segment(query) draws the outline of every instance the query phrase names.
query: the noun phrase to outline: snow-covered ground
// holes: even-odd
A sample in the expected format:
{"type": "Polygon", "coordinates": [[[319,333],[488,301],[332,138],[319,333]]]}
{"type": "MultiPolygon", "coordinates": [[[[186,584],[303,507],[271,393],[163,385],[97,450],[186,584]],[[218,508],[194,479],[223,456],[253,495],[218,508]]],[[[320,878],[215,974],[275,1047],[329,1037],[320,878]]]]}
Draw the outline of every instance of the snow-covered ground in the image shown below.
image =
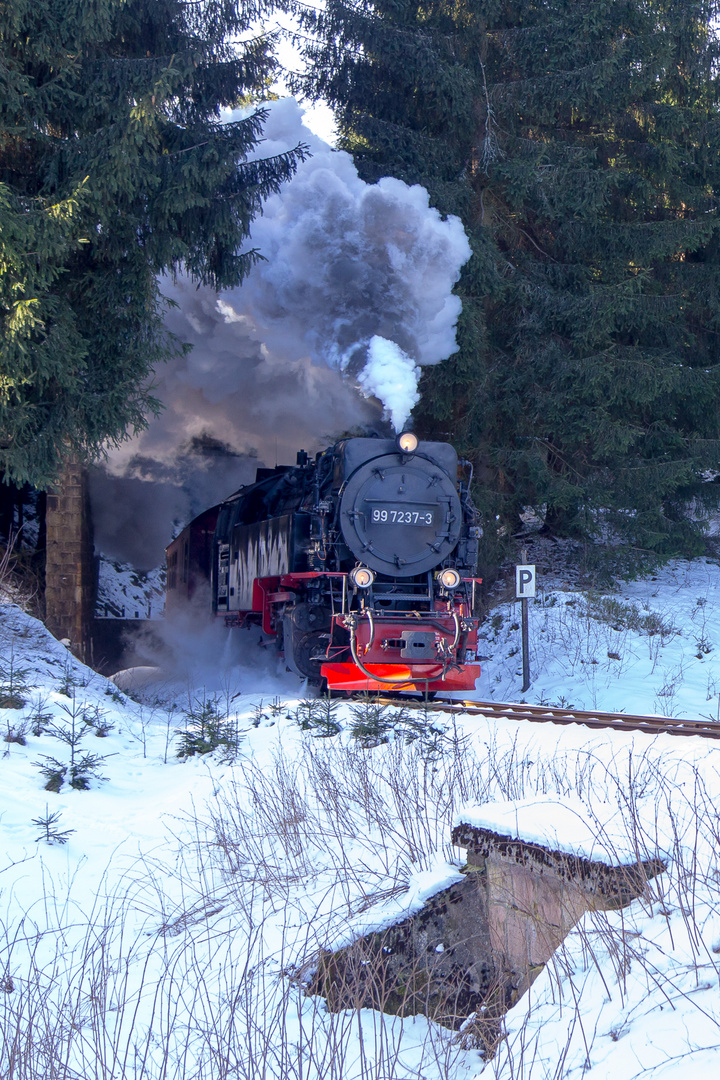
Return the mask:
{"type": "MultiPolygon", "coordinates": [[[[8,604],[0,614],[0,770],[0,1076],[5,1080],[38,1080],[42,1077],[131,1080],[320,1080],[517,1080],[571,1077],[668,1080],[716,1076],[720,1065],[720,742],[597,730],[374,708],[369,702],[331,706],[318,702],[253,639],[191,624],[175,634],[175,668],[146,680],[135,701],[75,660],[38,623],[8,604]],[[503,814],[503,803],[515,803],[538,828],[563,830],[559,804],[581,822],[571,849],[584,850],[599,841],[624,860],[629,850],[668,861],[646,896],[621,911],[586,916],[509,1016],[493,1061],[423,1016],[401,1019],[362,1008],[334,1014],[304,990],[319,946],[333,946],[418,907],[441,884],[456,881],[463,854],[449,844],[457,815],[503,814]],[[221,745],[211,754],[177,755],[214,732],[221,745]]],[[[546,581],[530,611],[533,683],[527,701],[691,717],[720,715],[720,566],[699,561],[674,565],[613,595],[587,595],[546,581]]],[[[512,602],[492,609],[480,648],[487,658],[477,697],[520,700],[518,609],[512,602]]]]}
{"type": "MultiPolygon", "coordinates": [[[[632,713],[720,718],[720,568],[717,563],[700,559],[690,562],[676,562],[651,577],[621,584],[615,593],[571,591],[560,586],[556,575],[539,581],[537,598],[529,602],[532,688],[525,699],[534,703],[632,713]]],[[[521,666],[518,604],[511,603],[494,608],[482,630],[479,649],[486,658],[480,696],[489,700],[520,700],[521,666]]]]}
{"type": "Polygon", "coordinates": [[[148,572],[139,571],[128,564],[111,560],[101,555],[99,559],[96,618],[147,619],[161,619],[164,612],[165,588],[165,567],[158,567],[148,572]]]}

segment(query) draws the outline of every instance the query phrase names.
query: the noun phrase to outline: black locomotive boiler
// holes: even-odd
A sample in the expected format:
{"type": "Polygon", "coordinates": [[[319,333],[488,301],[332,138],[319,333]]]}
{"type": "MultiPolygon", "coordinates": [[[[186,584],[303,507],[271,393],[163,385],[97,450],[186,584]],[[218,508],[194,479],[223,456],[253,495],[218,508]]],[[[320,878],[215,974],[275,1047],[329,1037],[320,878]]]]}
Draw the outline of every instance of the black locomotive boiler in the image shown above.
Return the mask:
{"type": "Polygon", "coordinates": [[[303,678],[325,683],[330,690],[473,690],[481,669],[476,662],[478,619],[475,613],[479,527],[469,491],[471,474],[460,477],[467,467],[450,444],[419,440],[409,431],[394,439],[349,437],[310,458],[300,450],[296,465],[257,470],[257,479],[192,521],[168,547],[168,607],[191,598],[208,584],[213,612],[230,627],[258,621],[284,654],[287,664],[303,678]]]}

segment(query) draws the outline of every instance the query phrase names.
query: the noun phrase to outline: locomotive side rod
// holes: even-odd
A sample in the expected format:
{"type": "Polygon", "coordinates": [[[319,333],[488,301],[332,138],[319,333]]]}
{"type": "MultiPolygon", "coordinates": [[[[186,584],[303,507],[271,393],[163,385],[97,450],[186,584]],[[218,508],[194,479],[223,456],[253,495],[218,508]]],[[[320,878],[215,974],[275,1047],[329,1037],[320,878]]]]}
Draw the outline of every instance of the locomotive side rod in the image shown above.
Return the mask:
{"type": "MultiPolygon", "coordinates": [[[[557,708],[516,703],[480,702],[458,701],[454,699],[435,698],[433,702],[428,703],[412,700],[404,700],[402,704],[406,707],[492,717],[502,717],[538,723],[552,723],[561,725],[576,724],[598,729],[636,730],[651,734],[667,734],[720,739],[720,723],[710,720],[698,720],[631,715],[627,714],[557,708]]],[[[379,703],[397,705],[399,699],[379,698],[379,703]]]]}

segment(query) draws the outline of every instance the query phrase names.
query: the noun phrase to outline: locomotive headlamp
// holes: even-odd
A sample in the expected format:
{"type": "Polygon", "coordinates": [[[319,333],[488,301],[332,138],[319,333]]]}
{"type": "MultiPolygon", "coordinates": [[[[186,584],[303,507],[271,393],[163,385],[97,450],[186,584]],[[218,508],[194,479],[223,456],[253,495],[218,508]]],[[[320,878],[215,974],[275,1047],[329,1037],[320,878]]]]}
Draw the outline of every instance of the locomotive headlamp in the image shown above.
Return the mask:
{"type": "Polygon", "coordinates": [[[417,450],[418,444],[418,437],[413,433],[408,431],[400,434],[397,438],[397,446],[400,451],[405,454],[413,454],[417,450]]]}
{"type": "Polygon", "coordinates": [[[443,588],[449,591],[456,589],[460,583],[460,575],[456,569],[452,568],[447,568],[438,574],[438,579],[443,588]]]}
{"type": "Polygon", "coordinates": [[[375,579],[375,573],[370,569],[363,566],[358,566],[353,569],[349,575],[351,581],[354,586],[358,588],[365,589],[369,588],[373,583],[375,579]]]}

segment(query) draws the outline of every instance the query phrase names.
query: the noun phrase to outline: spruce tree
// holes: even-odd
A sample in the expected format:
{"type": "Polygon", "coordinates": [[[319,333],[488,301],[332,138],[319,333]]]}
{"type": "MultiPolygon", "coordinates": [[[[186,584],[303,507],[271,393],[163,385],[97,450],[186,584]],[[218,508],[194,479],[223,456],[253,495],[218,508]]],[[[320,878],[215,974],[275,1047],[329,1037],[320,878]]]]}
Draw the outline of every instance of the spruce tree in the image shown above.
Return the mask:
{"type": "Polygon", "coordinates": [[[252,0],[240,5],[227,0],[106,0],[72,5],[61,0],[16,0],[0,4],[0,475],[5,481],[45,486],[57,477],[64,457],[95,457],[105,442],[118,441],[145,422],[146,413],[156,407],[147,383],[152,367],[182,346],[164,334],[158,275],[184,268],[198,281],[220,287],[238,285],[255,255],[240,250],[262,199],[293,174],[298,151],[274,159],[246,160],[261,137],[264,115],[261,108],[237,123],[222,124],[220,110],[264,89],[274,61],[262,37],[237,44],[259,12],[252,0]]]}
{"type": "Polygon", "coordinates": [[[525,505],[539,508],[551,530],[590,536],[614,534],[642,553],[697,552],[702,529],[696,518],[700,500],[717,500],[716,486],[706,481],[720,460],[720,266],[718,200],[720,185],[716,4],[701,0],[465,0],[417,6],[405,0],[350,5],[331,0],[325,14],[305,17],[319,35],[309,82],[314,93],[328,97],[338,113],[345,146],[353,151],[368,179],[385,171],[426,185],[440,210],[461,214],[476,252],[459,287],[464,306],[459,354],[425,376],[426,394],[417,416],[429,428],[453,434],[479,465],[479,501],[513,527],[525,505]]]}

